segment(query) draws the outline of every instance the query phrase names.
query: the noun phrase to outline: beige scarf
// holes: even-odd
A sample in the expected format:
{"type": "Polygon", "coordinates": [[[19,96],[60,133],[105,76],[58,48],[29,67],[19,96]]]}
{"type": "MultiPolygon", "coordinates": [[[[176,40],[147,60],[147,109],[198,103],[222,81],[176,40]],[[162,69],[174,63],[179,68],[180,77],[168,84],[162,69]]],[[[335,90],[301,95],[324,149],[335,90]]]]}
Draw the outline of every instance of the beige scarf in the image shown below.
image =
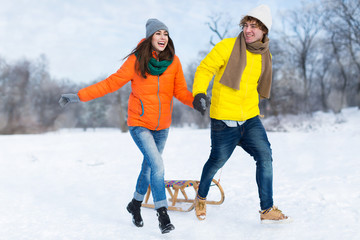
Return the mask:
{"type": "Polygon", "coordinates": [[[270,94],[272,79],[272,62],[270,53],[269,48],[269,39],[265,35],[264,42],[258,41],[250,44],[246,44],[244,34],[242,31],[237,38],[233,49],[230,56],[228,63],[224,72],[219,82],[231,88],[238,90],[240,89],[240,81],[244,70],[247,63],[246,60],[246,49],[252,53],[258,54],[262,54],[262,65],[261,74],[258,82],[258,86],[257,90],[261,98],[269,98],[270,94]]]}

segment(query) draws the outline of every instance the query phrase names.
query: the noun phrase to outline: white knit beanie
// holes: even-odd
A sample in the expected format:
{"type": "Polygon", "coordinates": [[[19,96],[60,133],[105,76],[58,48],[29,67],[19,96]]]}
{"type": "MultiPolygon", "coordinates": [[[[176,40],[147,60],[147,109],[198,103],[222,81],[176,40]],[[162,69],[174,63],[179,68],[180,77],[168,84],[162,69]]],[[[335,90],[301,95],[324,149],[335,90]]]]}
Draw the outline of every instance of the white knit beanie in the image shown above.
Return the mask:
{"type": "Polygon", "coordinates": [[[148,38],[154,34],[156,32],[160,30],[166,30],[168,33],[168,27],[163,23],[157,19],[153,19],[155,18],[151,19],[148,19],[147,23],[146,24],[146,38],[148,38]]]}
{"type": "Polygon", "coordinates": [[[263,4],[249,11],[247,15],[258,19],[259,20],[267,27],[268,31],[270,31],[272,24],[272,20],[271,11],[269,7],[269,6],[263,4]]]}

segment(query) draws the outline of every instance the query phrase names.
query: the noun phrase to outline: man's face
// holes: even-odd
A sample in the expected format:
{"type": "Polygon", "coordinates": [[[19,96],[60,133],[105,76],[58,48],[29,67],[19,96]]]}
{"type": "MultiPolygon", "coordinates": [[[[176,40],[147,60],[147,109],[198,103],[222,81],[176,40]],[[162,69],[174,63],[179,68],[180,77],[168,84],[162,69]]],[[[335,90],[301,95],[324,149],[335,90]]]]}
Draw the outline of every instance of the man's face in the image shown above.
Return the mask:
{"type": "Polygon", "coordinates": [[[246,43],[251,43],[262,40],[264,36],[264,32],[261,30],[260,29],[256,23],[256,21],[247,21],[243,26],[243,30],[245,38],[246,43]]]}

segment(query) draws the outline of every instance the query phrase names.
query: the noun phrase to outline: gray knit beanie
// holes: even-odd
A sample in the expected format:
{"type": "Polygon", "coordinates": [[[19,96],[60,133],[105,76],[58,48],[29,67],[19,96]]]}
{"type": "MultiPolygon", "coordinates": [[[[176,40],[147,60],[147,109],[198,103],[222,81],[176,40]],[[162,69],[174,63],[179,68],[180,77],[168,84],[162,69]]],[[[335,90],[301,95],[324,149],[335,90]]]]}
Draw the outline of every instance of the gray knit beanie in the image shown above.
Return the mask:
{"type": "Polygon", "coordinates": [[[146,38],[148,38],[153,35],[153,34],[159,30],[165,30],[169,33],[168,28],[165,24],[158,20],[153,18],[154,19],[148,19],[148,20],[146,24],[146,38]]]}

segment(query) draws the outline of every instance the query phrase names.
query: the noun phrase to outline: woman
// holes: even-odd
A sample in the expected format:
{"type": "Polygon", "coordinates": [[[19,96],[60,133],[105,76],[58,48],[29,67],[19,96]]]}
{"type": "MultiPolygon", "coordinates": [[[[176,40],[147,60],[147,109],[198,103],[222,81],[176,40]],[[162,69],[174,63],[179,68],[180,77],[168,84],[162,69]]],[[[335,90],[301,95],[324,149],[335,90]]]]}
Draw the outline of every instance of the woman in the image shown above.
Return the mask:
{"type": "Polygon", "coordinates": [[[149,19],[146,24],[146,36],[130,54],[126,57],[127,59],[118,71],[102,81],[80,90],[77,94],[63,94],[59,101],[60,105],[64,106],[71,102],[88,101],[118,90],[130,80],[132,89],[128,103],[128,127],[131,135],[144,157],[140,173],[137,182],[133,200],[128,204],[127,209],[132,215],[132,221],[138,227],[143,227],[143,221],[140,212],[141,205],[150,183],[155,207],[159,222],[159,227],[162,233],[166,233],[174,229],[167,212],[167,202],[164,183],[164,167],[161,155],[163,151],[170,127],[173,102],[171,98],[175,97],[183,103],[191,107],[193,100],[192,93],[188,90],[179,58],[175,54],[174,46],[170,37],[167,26],[163,23],[156,19],[149,19]]]}

